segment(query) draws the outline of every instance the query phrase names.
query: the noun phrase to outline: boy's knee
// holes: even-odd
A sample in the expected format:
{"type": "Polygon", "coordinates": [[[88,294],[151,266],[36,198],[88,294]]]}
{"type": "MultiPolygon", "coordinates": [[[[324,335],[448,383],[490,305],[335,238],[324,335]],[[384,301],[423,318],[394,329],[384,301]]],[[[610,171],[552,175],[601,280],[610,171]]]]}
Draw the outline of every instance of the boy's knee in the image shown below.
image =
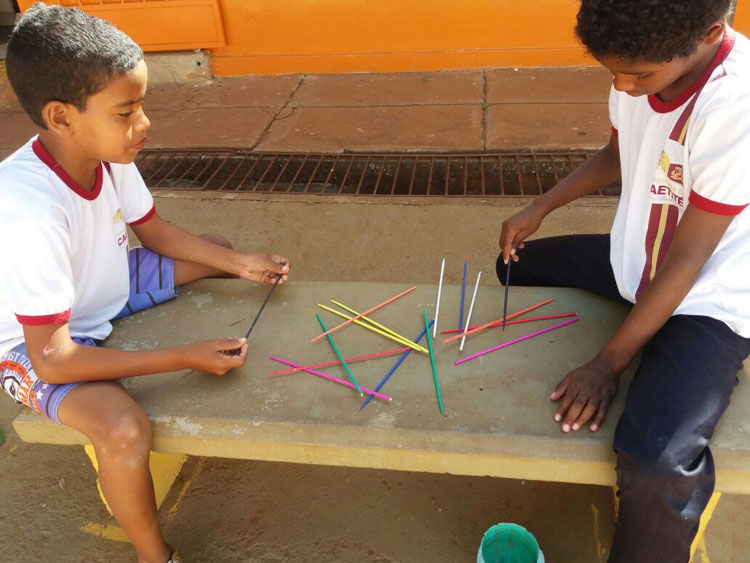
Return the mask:
{"type": "Polygon", "coordinates": [[[148,454],[151,448],[151,428],[149,420],[143,410],[129,409],[124,411],[109,413],[100,426],[92,440],[97,448],[110,455],[118,455],[137,456],[141,454],[148,454]]]}
{"type": "Polygon", "coordinates": [[[215,233],[206,233],[199,236],[203,239],[218,245],[231,249],[234,247],[227,238],[222,235],[215,233]]]}

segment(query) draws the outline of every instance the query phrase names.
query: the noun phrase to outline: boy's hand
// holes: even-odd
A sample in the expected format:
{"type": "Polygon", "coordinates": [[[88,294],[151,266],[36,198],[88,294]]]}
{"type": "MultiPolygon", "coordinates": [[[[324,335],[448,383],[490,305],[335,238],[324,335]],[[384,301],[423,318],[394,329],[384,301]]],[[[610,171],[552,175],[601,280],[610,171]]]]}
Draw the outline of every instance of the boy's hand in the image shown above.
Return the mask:
{"type": "Polygon", "coordinates": [[[562,431],[567,433],[571,430],[577,431],[592,419],[589,429],[593,432],[599,429],[611,402],[617,392],[620,374],[598,356],[591,361],[567,374],[552,393],[549,399],[560,402],[554,416],[555,420],[561,423],[562,431]]]}
{"type": "Polygon", "coordinates": [[[502,225],[499,241],[505,264],[510,259],[518,261],[518,257],[515,253],[516,249],[525,247],[523,241],[530,235],[537,231],[546,214],[533,204],[505,220],[502,225]]]}
{"type": "Polygon", "coordinates": [[[288,259],[284,257],[276,255],[269,255],[257,253],[240,253],[237,275],[241,278],[262,283],[273,284],[278,276],[280,277],[279,284],[287,280],[290,267],[290,263],[288,259]]]}
{"type": "Polygon", "coordinates": [[[245,364],[247,357],[248,348],[245,337],[202,341],[196,342],[186,346],[187,363],[193,369],[221,376],[234,368],[245,364]]]}

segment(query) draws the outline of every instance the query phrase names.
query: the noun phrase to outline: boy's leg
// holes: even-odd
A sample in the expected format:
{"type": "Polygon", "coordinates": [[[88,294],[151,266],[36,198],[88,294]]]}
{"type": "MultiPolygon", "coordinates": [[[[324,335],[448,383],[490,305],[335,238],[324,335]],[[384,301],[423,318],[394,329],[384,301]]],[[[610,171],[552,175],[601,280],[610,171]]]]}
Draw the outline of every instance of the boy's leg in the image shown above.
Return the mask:
{"type": "Polygon", "coordinates": [[[158,521],[153,485],[149,468],[149,457],[151,445],[151,431],[149,421],[141,408],[116,380],[82,384],[71,390],[62,401],[57,412],[60,422],[83,433],[90,439],[95,449],[99,467],[99,479],[103,493],[114,515],[136,549],[140,563],[165,563],[172,551],[162,536],[158,521]]]}
{"type": "Polygon", "coordinates": [[[708,317],[678,315],[671,318],[644,348],[640,365],[628,391],[626,406],[616,429],[614,443],[617,459],[617,477],[620,497],[618,518],[609,563],[687,563],[691,544],[698,529],[700,516],[711,496],[714,486],[714,464],[708,444],[717,423],[727,406],[743,361],[750,353],[750,341],[735,334],[724,323],[708,317]]]}
{"type": "MultiPolygon", "coordinates": [[[[510,278],[510,286],[523,286],[572,287],[586,289],[621,303],[630,304],[619,295],[610,261],[610,234],[602,235],[574,235],[544,238],[525,242],[525,248],[518,250],[519,261],[512,264],[510,278]]],[[[507,266],[502,262],[502,253],[497,259],[497,273],[501,283],[505,282],[507,266]]]]}

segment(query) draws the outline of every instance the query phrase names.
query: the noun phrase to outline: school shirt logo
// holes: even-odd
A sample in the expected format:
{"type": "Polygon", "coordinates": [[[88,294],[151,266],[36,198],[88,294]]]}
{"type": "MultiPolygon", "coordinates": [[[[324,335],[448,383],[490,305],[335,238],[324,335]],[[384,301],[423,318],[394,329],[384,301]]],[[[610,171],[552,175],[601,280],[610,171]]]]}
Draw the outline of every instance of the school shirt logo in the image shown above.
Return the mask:
{"type": "Polygon", "coordinates": [[[116,232],[116,238],[118,247],[122,247],[124,246],[127,250],[128,236],[127,229],[124,220],[122,212],[120,208],[118,208],[113,217],[112,221],[115,226],[116,232]],[[122,226],[120,229],[120,224],[122,226]]]}

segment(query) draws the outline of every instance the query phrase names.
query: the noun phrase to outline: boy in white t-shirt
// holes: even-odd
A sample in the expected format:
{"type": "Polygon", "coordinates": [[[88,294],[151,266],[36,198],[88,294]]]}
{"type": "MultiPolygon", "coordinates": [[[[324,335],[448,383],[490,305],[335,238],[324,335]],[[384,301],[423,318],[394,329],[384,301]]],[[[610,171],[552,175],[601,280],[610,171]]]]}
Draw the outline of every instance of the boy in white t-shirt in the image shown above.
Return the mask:
{"type": "Polygon", "coordinates": [[[685,563],[703,511],[714,489],[714,466],[708,442],[729,401],[744,359],[750,350],[750,200],[750,41],[726,25],[731,0],[705,0],[681,3],[668,0],[582,0],[576,32],[588,51],[614,75],[609,104],[613,131],[609,144],[531,205],[502,223],[498,277],[503,282],[509,258],[517,262],[511,270],[511,285],[579,286],[633,306],[626,320],[593,360],[565,375],[550,397],[560,403],[554,415],[565,433],[587,425],[596,432],[618,387],[619,377],[640,351],[642,357],[614,437],[620,502],[618,520],[609,559],[610,563],[685,563]],[[556,237],[525,242],[548,213],[572,200],[602,188],[621,178],[622,193],[611,234],[556,237]]]}
{"type": "Polygon", "coordinates": [[[238,252],[220,235],[195,236],[159,218],[153,200],[133,163],[146,138],[149,122],[142,107],[148,74],[141,50],[133,41],[110,24],[80,11],[38,3],[28,10],[9,38],[6,61],[8,78],[24,110],[39,127],[39,134],[0,164],[0,326],[0,386],[15,399],[86,435],[94,445],[100,468],[99,482],[113,513],[135,547],[140,562],[159,563],[179,560],[160,532],[148,462],[151,442],[150,424],[144,412],[126,392],[117,379],[189,368],[220,375],[246,362],[247,346],[244,339],[210,340],[154,351],[127,351],[97,347],[94,341],[106,338],[111,331],[110,320],[174,297],[178,286],[200,278],[227,275],[264,283],[286,280],[290,262],[282,257],[238,252]],[[145,247],[128,251],[128,224],[145,247]]]}

